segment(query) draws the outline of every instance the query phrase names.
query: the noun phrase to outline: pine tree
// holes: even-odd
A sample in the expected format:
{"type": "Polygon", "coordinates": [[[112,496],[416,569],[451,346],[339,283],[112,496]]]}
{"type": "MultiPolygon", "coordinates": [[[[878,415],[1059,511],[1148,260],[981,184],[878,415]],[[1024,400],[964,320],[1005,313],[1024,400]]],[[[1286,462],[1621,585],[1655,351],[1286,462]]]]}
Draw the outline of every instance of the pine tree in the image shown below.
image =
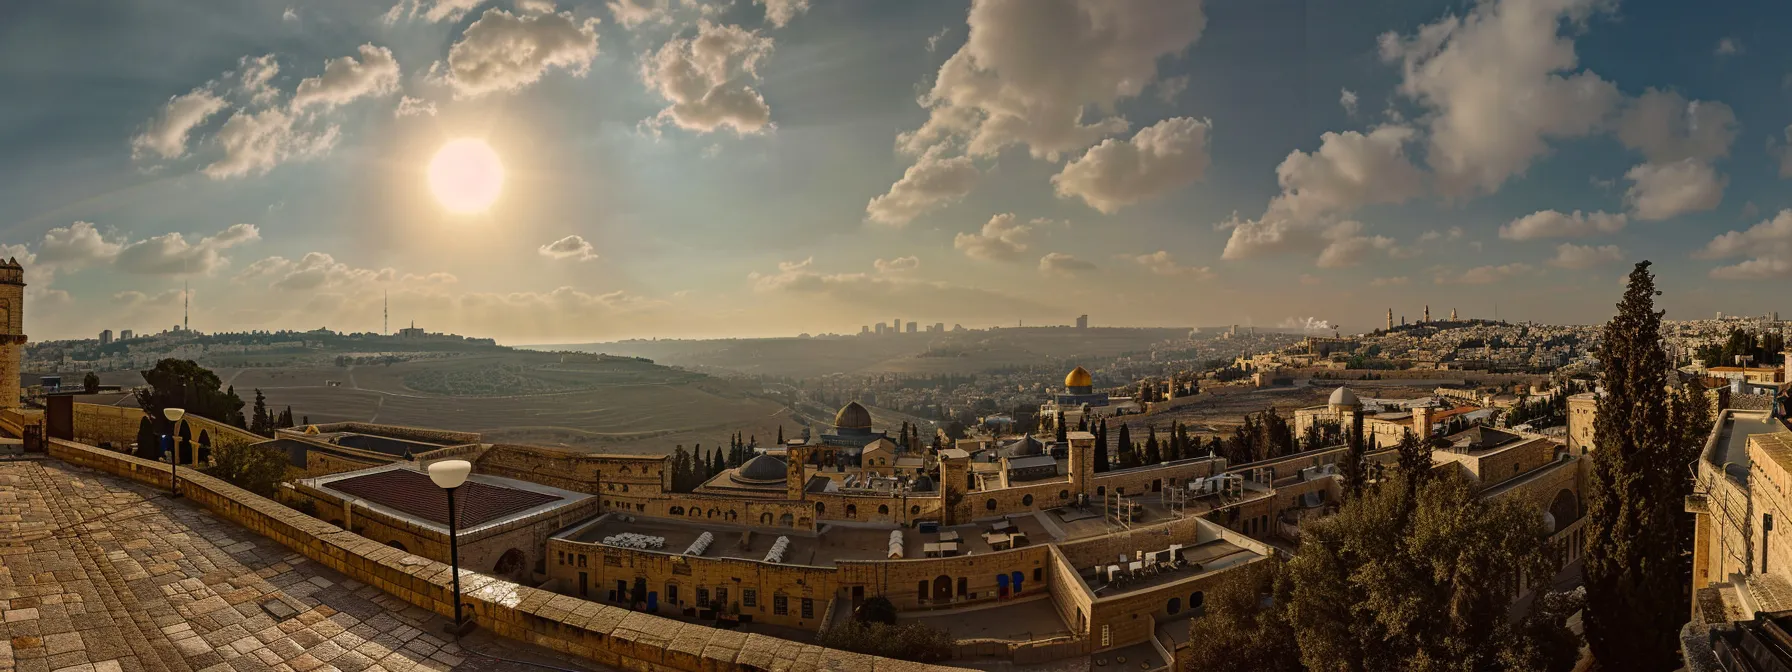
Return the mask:
{"type": "Polygon", "coordinates": [[[1136,453],[1134,451],[1134,445],[1131,440],[1128,424],[1122,423],[1118,431],[1118,455],[1121,468],[1129,468],[1138,466],[1136,453]]]}
{"type": "Polygon", "coordinates": [[[1361,495],[1367,483],[1368,477],[1366,459],[1367,448],[1363,439],[1363,419],[1359,408],[1355,416],[1346,454],[1340,469],[1342,480],[1343,498],[1347,501],[1354,501],[1361,495]]]}
{"type": "MultiPolygon", "coordinates": [[[[1595,437],[1584,571],[1587,591],[1584,625],[1588,646],[1603,669],[1651,672],[1680,667],[1678,631],[1691,606],[1684,585],[1688,572],[1686,539],[1682,532],[1683,502],[1693,486],[1684,466],[1696,458],[1696,446],[1688,445],[1691,432],[1669,427],[1672,414],[1666,392],[1669,368],[1661,337],[1662,312],[1654,310],[1657,292],[1649,261],[1637,263],[1617,313],[1605,327],[1596,357],[1605,367],[1601,377],[1602,394],[1596,398],[1595,437]]],[[[1681,414],[1695,413],[1683,403],[1681,414]]]]}
{"type": "Polygon", "coordinates": [[[671,468],[672,490],[677,493],[688,493],[690,457],[681,444],[675,447],[675,451],[671,458],[671,468]]]}
{"type": "Polygon", "coordinates": [[[1143,464],[1150,465],[1155,465],[1163,462],[1163,458],[1161,450],[1161,446],[1157,438],[1154,426],[1148,425],[1147,429],[1148,433],[1148,437],[1145,443],[1142,460],[1143,464]]]}
{"type": "Polygon", "coordinates": [[[265,397],[260,389],[256,387],[252,415],[249,428],[252,433],[270,437],[272,423],[269,418],[265,397]]]}
{"type": "Polygon", "coordinates": [[[1096,428],[1096,435],[1095,450],[1092,461],[1094,472],[1099,473],[1110,471],[1109,448],[1107,437],[1107,425],[1104,418],[1096,428]]]}
{"type": "Polygon", "coordinates": [[[293,414],[289,405],[280,414],[276,424],[276,428],[282,429],[294,427],[293,414]]]}

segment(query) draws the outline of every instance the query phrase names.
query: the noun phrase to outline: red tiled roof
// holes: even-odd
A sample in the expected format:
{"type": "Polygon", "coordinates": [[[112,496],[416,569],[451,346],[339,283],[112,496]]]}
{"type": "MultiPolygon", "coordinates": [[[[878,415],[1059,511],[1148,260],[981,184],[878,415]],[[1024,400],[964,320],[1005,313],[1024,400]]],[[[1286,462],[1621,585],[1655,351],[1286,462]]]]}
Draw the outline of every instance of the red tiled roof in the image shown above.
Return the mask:
{"type": "MultiPolygon", "coordinates": [[[[426,474],[408,469],[394,469],[326,483],[325,487],[441,525],[447,525],[447,495],[426,474]]],[[[464,529],[561,499],[559,496],[469,481],[456,490],[456,511],[459,528],[464,529]]]]}

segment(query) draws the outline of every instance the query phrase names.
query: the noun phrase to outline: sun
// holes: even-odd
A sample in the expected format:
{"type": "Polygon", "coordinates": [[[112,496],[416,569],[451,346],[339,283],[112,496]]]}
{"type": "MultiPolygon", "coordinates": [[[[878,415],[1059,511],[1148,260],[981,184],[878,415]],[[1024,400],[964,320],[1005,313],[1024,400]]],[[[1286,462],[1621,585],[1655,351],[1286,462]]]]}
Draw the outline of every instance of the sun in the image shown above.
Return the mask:
{"type": "Polygon", "coordinates": [[[476,213],[488,210],[501,193],[504,181],[504,168],[496,152],[483,139],[463,138],[447,142],[434,156],[427,167],[427,178],[431,192],[444,208],[457,213],[476,213]]]}

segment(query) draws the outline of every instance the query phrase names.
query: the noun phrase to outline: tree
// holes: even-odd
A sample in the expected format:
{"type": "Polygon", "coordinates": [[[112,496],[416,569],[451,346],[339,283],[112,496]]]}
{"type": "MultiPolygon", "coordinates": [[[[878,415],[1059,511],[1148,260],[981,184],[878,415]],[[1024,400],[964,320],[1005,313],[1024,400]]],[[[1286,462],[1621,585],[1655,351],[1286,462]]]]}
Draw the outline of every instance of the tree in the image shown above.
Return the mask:
{"type": "Polygon", "coordinates": [[[160,460],[162,449],[160,443],[160,434],[155,431],[155,426],[147,415],[141,418],[137,435],[137,446],[134,455],[139,458],[150,460],[160,460]]]}
{"type": "Polygon", "coordinates": [[[280,413],[275,425],[275,429],[282,429],[291,428],[295,426],[292,409],[288,406],[280,413]]]}
{"type": "Polygon", "coordinates": [[[250,431],[263,436],[272,436],[272,422],[268,412],[265,397],[260,389],[256,388],[254,392],[254,401],[250,424],[250,431]]]}
{"type": "Polygon", "coordinates": [[[1589,647],[1603,669],[1647,672],[1679,668],[1679,627],[1690,607],[1684,579],[1688,572],[1687,548],[1678,519],[1686,517],[1681,509],[1692,484],[1684,466],[1696,458],[1697,446],[1687,445],[1690,432],[1670,429],[1671,412],[1666,391],[1669,367],[1661,336],[1662,313],[1654,309],[1657,292],[1648,261],[1636,264],[1617,313],[1605,326],[1596,357],[1605,366],[1601,379],[1602,394],[1596,397],[1595,435],[1584,571],[1587,586],[1585,631],[1589,647]]]}
{"type": "Polygon", "coordinates": [[[896,625],[898,612],[891,601],[882,596],[874,596],[865,600],[856,611],[854,619],[866,623],[880,623],[888,625],[896,625]]]}
{"type": "Polygon", "coordinates": [[[786,441],[784,435],[784,431],[781,423],[778,427],[777,438],[778,445],[782,446],[786,444],[786,441]]]}
{"type": "Polygon", "coordinates": [[[221,382],[215,374],[192,361],[169,358],[159,361],[154,368],[141,372],[147,385],[136,390],[137,403],[153,418],[162,418],[164,409],[172,407],[184,408],[188,413],[229,424],[238,424],[244,402],[232,391],[221,391],[221,382]]]}
{"type": "Polygon", "coordinates": [[[1067,437],[1068,429],[1064,412],[1060,411],[1056,413],[1055,430],[1055,440],[1061,444],[1067,441],[1067,437]]]}
{"type": "Polygon", "coordinates": [[[815,642],[821,646],[896,659],[925,663],[939,662],[950,658],[954,650],[954,639],[948,632],[917,622],[892,625],[851,620],[841,625],[830,627],[816,634],[815,642]]]}
{"type": "Polygon", "coordinates": [[[1118,455],[1121,468],[1129,468],[1138,466],[1136,454],[1131,439],[1128,424],[1122,423],[1118,431],[1118,455]]]}
{"type": "Polygon", "coordinates": [[[83,383],[84,391],[88,394],[94,394],[99,392],[100,384],[100,380],[96,372],[91,372],[86,373],[83,379],[83,383]]]}
{"type": "Polygon", "coordinates": [[[1282,560],[1273,557],[1232,570],[1205,598],[1205,614],[1191,621],[1189,628],[1189,672],[1301,672],[1303,668],[1295,634],[1285,615],[1293,586],[1282,560]]]}
{"type": "Polygon", "coordinates": [[[1409,492],[1414,493],[1427,482],[1433,473],[1432,447],[1429,441],[1422,441],[1408,429],[1397,445],[1398,461],[1397,465],[1400,472],[1406,476],[1409,492]]]}
{"type": "Polygon", "coordinates": [[[1367,448],[1363,439],[1363,419],[1359,415],[1354,420],[1347,449],[1340,472],[1342,482],[1343,496],[1347,501],[1355,499],[1361,494],[1368,481],[1366,458],[1367,448]]]}
{"type": "Polygon", "coordinates": [[[1307,524],[1299,551],[1288,565],[1291,586],[1286,616],[1294,631],[1304,665],[1315,670],[1439,670],[1567,672],[1576,662],[1575,648],[1560,599],[1538,599],[1516,623],[1510,614],[1518,576],[1548,577],[1552,566],[1540,515],[1527,504],[1511,499],[1482,499],[1466,477],[1452,473],[1429,480],[1411,496],[1406,487],[1378,487],[1347,503],[1336,516],[1307,524]]]}
{"type": "Polygon", "coordinates": [[[1154,425],[1147,425],[1148,436],[1143,452],[1142,463],[1148,465],[1155,465],[1163,462],[1163,458],[1160,444],[1157,438],[1154,425]]]}
{"type": "Polygon", "coordinates": [[[273,497],[278,484],[283,481],[288,462],[287,452],[266,444],[222,446],[217,452],[217,460],[212,466],[202,469],[208,474],[265,497],[273,497]]]}
{"type": "Polygon", "coordinates": [[[1093,457],[1093,469],[1095,474],[1110,471],[1109,448],[1107,437],[1107,425],[1104,418],[1097,427],[1095,446],[1095,451],[1093,457]]]}

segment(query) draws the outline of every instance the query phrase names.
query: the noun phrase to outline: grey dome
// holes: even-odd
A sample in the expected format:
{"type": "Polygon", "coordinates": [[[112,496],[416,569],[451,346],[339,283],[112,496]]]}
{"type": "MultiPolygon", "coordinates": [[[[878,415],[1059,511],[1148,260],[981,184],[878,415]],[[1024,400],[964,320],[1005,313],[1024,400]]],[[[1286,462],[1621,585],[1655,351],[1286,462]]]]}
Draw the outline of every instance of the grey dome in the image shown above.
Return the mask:
{"type": "Polygon", "coordinates": [[[731,477],[734,481],[747,484],[773,484],[787,482],[788,474],[788,468],[786,462],[776,457],[762,454],[749,460],[739,467],[731,477]]]}
{"type": "Polygon", "coordinates": [[[1361,405],[1359,398],[1352,390],[1347,387],[1339,387],[1334,390],[1329,399],[1329,405],[1336,406],[1348,406],[1353,407],[1361,405]]]}

